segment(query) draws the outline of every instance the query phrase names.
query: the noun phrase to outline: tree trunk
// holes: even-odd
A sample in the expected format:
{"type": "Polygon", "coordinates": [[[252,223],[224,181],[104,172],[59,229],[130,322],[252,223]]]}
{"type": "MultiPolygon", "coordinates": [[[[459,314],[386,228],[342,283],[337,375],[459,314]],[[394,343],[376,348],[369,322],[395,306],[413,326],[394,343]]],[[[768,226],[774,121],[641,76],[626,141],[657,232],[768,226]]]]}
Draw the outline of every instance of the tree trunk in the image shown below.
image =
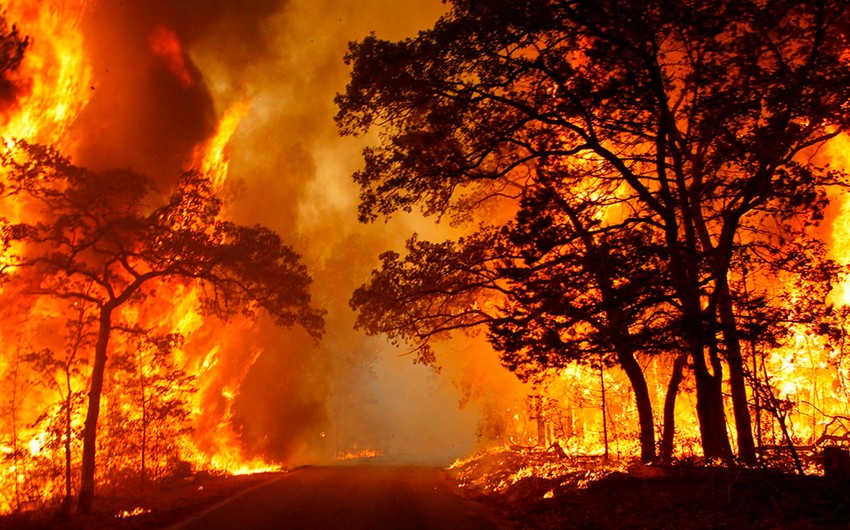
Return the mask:
{"type": "Polygon", "coordinates": [[[678,296],[682,302],[683,321],[681,333],[687,344],[687,352],[690,357],[696,385],[696,407],[704,458],[708,461],[720,459],[726,462],[732,462],[732,452],[727,433],[722,392],[722,366],[717,355],[716,345],[711,333],[704,329],[698,285],[693,286],[693,291],[689,290],[689,282],[682,282],[677,288],[678,296]],[[713,374],[709,370],[705,351],[708,347],[713,374]]]}
{"type": "Polygon", "coordinates": [[[655,436],[653,411],[647,384],[642,369],[631,352],[618,351],[618,363],[627,375],[633,390],[638,414],[639,426],[639,436],[641,451],[641,462],[646,463],[654,462],[656,456],[655,449],[655,436]]]}
{"type": "Polygon", "coordinates": [[[726,428],[722,391],[722,369],[716,357],[716,350],[713,346],[715,339],[704,329],[703,318],[702,289],[700,279],[700,263],[693,226],[694,217],[686,198],[680,197],[681,204],[676,205],[687,219],[681,223],[685,234],[684,241],[679,241],[678,227],[674,219],[668,219],[665,232],[670,255],[670,272],[676,296],[680,302],[682,314],[681,333],[692,361],[696,385],[696,407],[704,456],[706,460],[722,459],[727,462],[732,462],[732,452],[726,428]],[[709,372],[704,352],[708,345],[711,354],[714,373],[709,372]]]}
{"type": "Polygon", "coordinates": [[[732,451],[727,432],[723,407],[721,383],[712,375],[706,372],[700,373],[695,370],[695,375],[697,391],[697,400],[696,405],[705,460],[721,459],[725,462],[732,462],[732,451]]]}
{"type": "Polygon", "coordinates": [[[701,440],[705,459],[710,460],[720,459],[726,462],[731,462],[733,455],[726,428],[722,390],[722,374],[718,363],[712,363],[716,373],[710,374],[702,348],[702,341],[696,340],[691,340],[690,350],[696,384],[696,406],[700,429],[701,440]]]}
{"type": "Polygon", "coordinates": [[[717,295],[717,307],[720,319],[726,353],[726,359],[729,372],[729,379],[738,446],[738,456],[744,464],[753,465],[757,463],[754,439],[745,383],[743,358],[732,301],[726,277],[717,277],[716,285],[717,295]]]}
{"type": "Polygon", "coordinates": [[[95,485],[95,469],[97,434],[97,428],[107,355],[107,349],[110,336],[112,307],[108,305],[101,308],[100,314],[98,335],[95,350],[95,357],[91,377],[88,408],[84,426],[80,492],[78,503],[78,512],[84,514],[91,514],[95,485]]]}
{"type": "Polygon", "coordinates": [[[62,502],[61,513],[63,516],[70,515],[73,508],[72,475],[72,414],[73,394],[70,374],[71,368],[69,363],[65,368],[65,382],[66,388],[65,411],[64,423],[65,437],[64,443],[65,461],[65,497],[62,502]]]}
{"type": "MultiPolygon", "coordinates": [[[[9,407],[11,424],[13,465],[15,469],[20,469],[20,455],[18,447],[17,415],[18,409],[17,395],[20,358],[16,351],[13,361],[13,370],[11,376],[11,384],[12,390],[9,402],[9,407]]],[[[22,503],[19,480],[14,480],[15,513],[21,512],[22,503]]]]}
{"type": "Polygon", "coordinates": [[[665,396],[663,415],[663,427],[659,458],[662,463],[668,463],[672,461],[675,432],[675,405],[680,385],[683,378],[684,368],[687,363],[687,354],[681,353],[676,358],[673,365],[672,372],[665,396]]]}
{"type": "MultiPolygon", "coordinates": [[[[634,357],[635,349],[629,330],[628,319],[623,310],[615,293],[610,276],[597,270],[596,277],[603,298],[607,304],[606,313],[609,323],[608,333],[613,339],[618,363],[627,375],[634,393],[639,422],[639,435],[641,450],[641,462],[648,463],[655,460],[655,443],[654,420],[651,402],[647,385],[642,369],[634,357]]],[[[588,238],[585,243],[591,248],[592,240],[588,238]]],[[[604,262],[606,257],[603,253],[600,257],[600,262],[604,262]]],[[[606,431],[606,458],[608,449],[606,431]]],[[[607,430],[607,423],[602,424],[607,430]]],[[[604,394],[604,380],[602,389],[604,394]]],[[[603,423],[605,418],[603,409],[603,423]]]]}
{"type": "Polygon", "coordinates": [[[140,475],[141,483],[141,491],[144,492],[146,480],[146,466],[147,446],[148,420],[147,409],[146,386],[144,371],[144,367],[141,350],[138,354],[138,363],[139,379],[141,399],[141,410],[142,414],[141,423],[141,471],[140,475]]]}
{"type": "Polygon", "coordinates": [[[607,408],[606,393],[604,377],[604,370],[602,366],[599,367],[601,398],[601,407],[603,426],[604,452],[604,460],[607,461],[609,457],[609,441],[607,425],[607,408]]]}

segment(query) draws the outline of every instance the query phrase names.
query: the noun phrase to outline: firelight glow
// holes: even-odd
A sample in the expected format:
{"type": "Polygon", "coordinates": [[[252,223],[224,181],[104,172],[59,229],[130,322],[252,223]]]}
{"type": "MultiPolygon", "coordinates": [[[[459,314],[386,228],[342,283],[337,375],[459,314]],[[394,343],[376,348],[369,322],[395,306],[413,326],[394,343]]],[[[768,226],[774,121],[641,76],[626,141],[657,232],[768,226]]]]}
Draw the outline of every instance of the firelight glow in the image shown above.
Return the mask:
{"type": "MultiPolygon", "coordinates": [[[[223,474],[281,472],[296,464],[424,454],[457,457],[477,449],[520,451],[546,450],[557,444],[570,458],[610,454],[627,458],[637,451],[635,411],[626,377],[616,369],[573,366],[545,374],[537,386],[523,385],[503,369],[483,337],[461,337],[437,347],[441,374],[394,364],[402,350],[354,332],[347,298],[368,276],[380,251],[401,247],[406,236],[414,231],[439,238],[457,234],[463,228],[434,225],[414,215],[369,227],[356,225],[356,192],[349,175],[360,166],[360,147],[339,139],[333,124],[333,94],[343,89],[347,73],[342,57],[348,40],[362,38],[378,24],[381,35],[401,39],[432,23],[446,8],[439,0],[417,0],[401,4],[375,0],[356,6],[350,2],[262,1],[233,10],[224,0],[184,2],[198,12],[190,21],[177,5],[145,8],[116,1],[59,0],[48,2],[7,1],[4,18],[31,39],[20,68],[9,75],[16,99],[0,108],[0,139],[12,151],[16,140],[52,146],[73,162],[97,170],[127,169],[150,174],[162,189],[151,205],[161,202],[184,170],[206,174],[225,203],[221,220],[270,226],[295,243],[315,280],[317,298],[328,307],[328,333],[319,347],[298,330],[280,331],[267,320],[239,316],[225,324],[203,310],[199,288],[175,282],[162,285],[149,306],[124,310],[123,320],[182,337],[168,355],[139,347],[128,335],[115,334],[100,426],[99,483],[118,487],[123,477],[140,475],[143,461],[150,480],[173,476],[181,466],[223,474]],[[167,437],[141,431],[141,425],[154,420],[169,428],[167,437]],[[108,50],[113,25],[124,38],[119,49],[108,50]],[[138,57],[134,65],[109,63],[115,57],[138,57]]],[[[84,308],[31,297],[7,284],[0,288],[0,433],[0,514],[49,506],[63,495],[65,450],[69,447],[76,476],[85,411],[83,396],[89,387],[90,335],[74,346],[66,323],[91,317],[84,308]]],[[[850,416],[850,362],[838,346],[810,337],[802,329],[778,348],[760,354],[757,369],[765,373],[778,398],[797,404],[787,412],[795,440],[812,445],[827,432],[829,416],[850,416]]],[[[819,229],[831,232],[831,253],[841,264],[850,264],[850,194],[836,194],[829,224],[819,229]]],[[[676,409],[676,456],[697,457],[699,434],[691,391],[685,391],[676,409]]],[[[663,401],[670,370],[660,359],[642,358],[656,409],[663,401]]],[[[555,476],[557,465],[531,463],[492,486],[501,489],[527,476],[555,476]]],[[[819,155],[838,167],[850,166],[850,141],[844,134],[819,155]]],[[[782,439],[766,412],[761,412],[763,446],[781,445],[782,439]]],[[[15,222],[33,206],[4,197],[2,217],[15,222]]],[[[850,305],[850,282],[835,289],[836,300],[850,305]]],[[[597,213],[599,221],[620,219],[624,213],[615,209],[597,213]]],[[[476,300],[471,306],[495,312],[498,300],[476,300]]],[[[120,514],[122,519],[146,513],[142,507],[120,514]]],[[[575,191],[594,198],[595,187],[575,191]]]]}

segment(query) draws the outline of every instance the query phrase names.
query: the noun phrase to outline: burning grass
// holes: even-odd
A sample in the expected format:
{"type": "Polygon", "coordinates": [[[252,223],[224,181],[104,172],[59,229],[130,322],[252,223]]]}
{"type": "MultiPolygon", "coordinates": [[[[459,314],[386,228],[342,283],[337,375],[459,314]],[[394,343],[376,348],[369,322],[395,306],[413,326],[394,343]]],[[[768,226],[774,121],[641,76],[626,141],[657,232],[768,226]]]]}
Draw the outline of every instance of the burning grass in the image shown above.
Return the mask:
{"type": "Polygon", "coordinates": [[[502,448],[496,448],[479,453],[468,458],[457,461],[450,466],[450,472],[460,486],[474,492],[501,494],[512,490],[519,484],[532,482],[543,485],[570,485],[579,489],[590,482],[622,469],[622,465],[596,456],[561,458],[553,451],[518,451],[502,448]]]}

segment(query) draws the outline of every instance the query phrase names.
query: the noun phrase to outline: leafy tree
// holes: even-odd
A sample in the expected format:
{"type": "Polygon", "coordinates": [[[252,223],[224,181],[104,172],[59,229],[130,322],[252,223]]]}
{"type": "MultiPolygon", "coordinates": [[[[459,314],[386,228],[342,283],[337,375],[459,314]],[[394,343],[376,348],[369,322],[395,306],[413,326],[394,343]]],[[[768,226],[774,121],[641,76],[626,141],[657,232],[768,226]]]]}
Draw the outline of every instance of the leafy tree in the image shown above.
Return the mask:
{"type": "Polygon", "coordinates": [[[8,173],[7,194],[31,209],[32,218],[3,227],[5,245],[18,242],[21,250],[8,256],[5,263],[19,271],[14,280],[26,282],[30,294],[89,303],[97,307],[96,333],[83,445],[79,511],[90,512],[94,492],[96,433],[107,358],[115,320],[123,307],[157,297],[156,286],[170,278],[199,284],[202,294],[202,311],[225,319],[237,312],[252,315],[263,309],[281,326],[300,325],[317,338],[321,333],[323,314],[310,306],[309,284],[311,280],[297,254],[274,232],[262,226],[243,226],[219,219],[220,201],[214,196],[209,181],[196,172],[186,172],[165,204],[154,208],[145,202],[157,199],[149,179],[126,171],[95,173],[73,165],[49,148],[22,143],[3,155],[2,162],[8,173]]]}
{"type": "Polygon", "coordinates": [[[370,283],[356,290],[351,302],[358,312],[357,325],[371,333],[385,333],[393,339],[408,339],[416,342],[420,361],[433,362],[430,341],[453,331],[488,327],[492,344],[500,351],[503,364],[525,381],[535,381],[550,369],[562,368],[571,363],[616,363],[626,372],[634,391],[639,417],[642,460],[651,461],[655,457],[654,418],[647,384],[635,355],[640,350],[647,353],[662,349],[670,295],[658,278],[664,271],[659,269],[658,246],[649,244],[645,229],[635,228],[641,219],[623,218],[615,224],[602,223],[603,217],[621,201],[605,181],[576,192],[561,189],[555,181],[527,190],[515,219],[500,229],[483,229],[470,236],[437,244],[410,239],[405,258],[393,252],[382,254],[382,267],[373,273],[370,283]],[[624,235],[621,225],[632,225],[631,235],[622,242],[615,239],[624,235]],[[576,200],[563,200],[569,194],[576,200]]]}
{"type": "Polygon", "coordinates": [[[383,333],[393,341],[406,340],[414,342],[418,362],[429,364],[436,360],[431,345],[432,339],[446,337],[453,331],[474,330],[498,318],[497,305],[506,292],[497,265],[503,257],[495,246],[498,234],[492,231],[483,230],[475,234],[453,241],[434,243],[420,240],[416,234],[407,241],[405,257],[393,251],[383,253],[381,257],[382,265],[379,270],[373,271],[371,281],[354,292],[350,304],[357,311],[356,326],[370,333],[383,333]]]}
{"type": "Polygon", "coordinates": [[[61,513],[65,515],[70,513],[73,503],[73,482],[72,475],[74,447],[79,438],[79,432],[74,427],[74,416],[84,403],[84,390],[75,387],[74,380],[81,374],[82,368],[81,350],[93,347],[93,337],[90,329],[93,318],[91,304],[77,302],[72,308],[73,316],[66,320],[63,351],[58,355],[48,347],[38,351],[32,351],[24,357],[25,362],[38,374],[38,380],[34,383],[53,388],[60,397],[58,406],[42,413],[35,423],[45,425],[44,431],[51,434],[51,445],[61,446],[64,458],[64,496],[61,507],[61,513]]]}
{"type": "Polygon", "coordinates": [[[654,242],[653,230],[638,217],[617,215],[621,200],[606,181],[594,183],[588,176],[583,190],[561,189],[557,180],[527,192],[515,220],[507,225],[504,234],[522,259],[501,266],[511,285],[503,317],[491,325],[491,337],[509,369],[525,363],[533,371],[540,371],[541,367],[558,367],[577,360],[600,364],[617,364],[628,377],[635,397],[639,420],[642,461],[652,461],[655,457],[655,425],[648,387],[636,354],[666,351],[674,343],[669,336],[672,294],[661,260],[661,246],[654,242]]]}
{"type": "Polygon", "coordinates": [[[29,37],[21,36],[16,26],[9,27],[4,12],[0,16],[0,103],[5,103],[11,99],[16,88],[15,82],[11,74],[18,69],[23,59],[26,50],[30,43],[29,37]]]}
{"type": "Polygon", "coordinates": [[[494,181],[523,186],[537,177],[534,168],[562,166],[562,189],[580,189],[587,171],[615,180],[629,204],[663,245],[663,282],[669,282],[677,312],[670,329],[688,353],[697,388],[697,410],[705,457],[729,460],[732,456],[724,414],[722,387],[724,365],[728,369],[739,455],[747,463],[756,461],[744,376],[738,308],[731,285],[735,255],[747,251],[742,238],[757,238],[765,245],[782,245],[781,239],[764,236],[779,225],[763,225],[764,213],[775,213],[780,221],[799,215],[820,218],[825,187],[844,177],[814,164],[805,154],[846,130],[850,89],[847,3],[839,0],[703,1],[626,3],[617,0],[508,2],[500,0],[451,0],[451,9],[433,28],[402,42],[389,42],[371,36],[351,45],[347,59],[353,70],[346,92],[338,96],[340,132],[354,135],[383,126],[380,144],[364,150],[365,168],[354,175],[361,188],[361,220],[419,207],[428,215],[462,211],[480,188],[498,196],[494,181]]]}

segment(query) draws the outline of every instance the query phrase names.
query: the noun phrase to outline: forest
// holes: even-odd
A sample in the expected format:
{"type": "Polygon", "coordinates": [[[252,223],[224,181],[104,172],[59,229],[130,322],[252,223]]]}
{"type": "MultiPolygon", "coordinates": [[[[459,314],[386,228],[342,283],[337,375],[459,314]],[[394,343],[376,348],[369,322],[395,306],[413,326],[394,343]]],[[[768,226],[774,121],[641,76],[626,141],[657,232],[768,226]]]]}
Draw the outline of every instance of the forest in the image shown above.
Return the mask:
{"type": "MultiPolygon", "coordinates": [[[[311,184],[281,184],[282,206],[237,205],[251,194],[229,162],[263,156],[264,146],[233,143],[241,122],[268,110],[219,87],[227,84],[203,70],[200,31],[152,22],[139,41],[149,56],[152,84],[186,130],[160,126],[125,159],[104,147],[118,126],[86,114],[102,100],[96,47],[61,18],[85,25],[91,6],[72,1],[50,12],[7,7],[0,24],[0,515],[45,512],[91,514],[99,497],[146,493],[203,474],[232,475],[389,455],[387,436],[340,437],[342,389],[368,372],[385,346],[460,388],[460,402],[476,409],[475,450],[450,466],[454,479],[488,497],[524,484],[535,503],[596,480],[616,490],[619,473],[668,478],[686,469],[707,483],[752,470],[782,477],[850,478],[850,204],[850,8],[844,0],[650,1],[594,0],[447,0],[435,20],[411,36],[388,39],[366,31],[347,43],[334,96],[324,102],[331,134],[361,150],[341,192],[352,212],[328,213],[330,197],[303,199],[322,186],[318,162],[272,156],[273,173],[315,170],[311,184]],[[267,417],[241,396],[270,351],[284,351],[274,393],[259,399],[284,411],[267,417]],[[357,222],[383,235],[354,235],[330,245],[328,232],[357,222]]],[[[233,14],[222,0],[210,13],[210,28],[233,14]]],[[[255,22],[268,17],[264,1],[243,15],[255,22]]],[[[248,48],[250,27],[233,24],[248,48]]],[[[351,391],[350,409],[370,395],[351,391]]]]}
{"type": "MultiPolygon", "coordinates": [[[[847,440],[845,258],[840,251],[844,233],[824,229],[842,204],[848,175],[824,150],[846,144],[848,8],[841,2],[653,2],[630,6],[617,2],[460,2],[431,29],[397,43],[371,36],[351,45],[347,59],[353,74],[345,92],[337,97],[340,132],[354,135],[380,129],[380,142],[364,149],[365,167],[353,176],[360,186],[360,217],[364,222],[414,209],[443,221],[473,227],[459,239],[431,242],[412,235],[403,251],[382,254],[381,265],[351,299],[361,329],[411,343],[422,363],[434,362],[431,344],[453,331],[481,330],[510,371],[535,385],[534,405],[542,422],[559,400],[558,382],[578,367],[599,372],[598,392],[605,393],[604,370],[617,369],[637,417],[637,443],[642,462],[669,461],[678,452],[676,402],[681,387],[693,390],[699,450],[705,460],[756,466],[771,448],[785,447],[798,473],[805,470],[797,447],[847,440]]],[[[570,419],[555,411],[555,441],[571,437],[570,419]]],[[[545,425],[536,443],[549,444],[545,425]]],[[[623,408],[623,394],[608,400],[623,408]]]]}

